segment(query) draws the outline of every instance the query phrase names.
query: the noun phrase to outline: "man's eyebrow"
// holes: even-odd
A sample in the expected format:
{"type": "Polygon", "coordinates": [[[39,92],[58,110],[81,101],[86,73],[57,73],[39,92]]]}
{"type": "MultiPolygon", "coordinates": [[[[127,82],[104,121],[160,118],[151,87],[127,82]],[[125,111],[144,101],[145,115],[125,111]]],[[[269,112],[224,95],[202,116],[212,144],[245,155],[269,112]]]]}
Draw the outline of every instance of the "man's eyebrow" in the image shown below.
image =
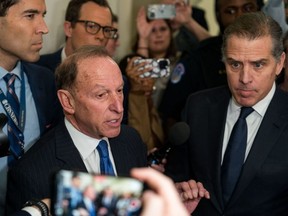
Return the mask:
{"type": "MultiPolygon", "coordinates": [[[[41,12],[39,10],[35,9],[27,9],[29,10],[25,10],[23,13],[25,14],[29,13],[32,14],[30,13],[35,14],[40,14],[41,12]]],[[[44,15],[48,12],[46,11],[44,11],[43,14],[44,15]]]]}

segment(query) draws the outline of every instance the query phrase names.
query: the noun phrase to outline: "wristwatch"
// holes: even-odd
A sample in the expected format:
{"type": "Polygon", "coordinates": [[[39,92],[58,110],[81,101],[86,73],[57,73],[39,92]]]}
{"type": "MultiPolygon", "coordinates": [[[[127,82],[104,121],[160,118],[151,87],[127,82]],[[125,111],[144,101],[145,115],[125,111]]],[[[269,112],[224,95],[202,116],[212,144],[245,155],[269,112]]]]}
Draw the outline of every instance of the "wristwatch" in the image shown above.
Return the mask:
{"type": "Polygon", "coordinates": [[[38,208],[40,211],[42,216],[49,216],[49,209],[48,207],[43,201],[39,200],[30,200],[26,202],[23,207],[31,206],[32,208],[32,206],[38,208]]]}

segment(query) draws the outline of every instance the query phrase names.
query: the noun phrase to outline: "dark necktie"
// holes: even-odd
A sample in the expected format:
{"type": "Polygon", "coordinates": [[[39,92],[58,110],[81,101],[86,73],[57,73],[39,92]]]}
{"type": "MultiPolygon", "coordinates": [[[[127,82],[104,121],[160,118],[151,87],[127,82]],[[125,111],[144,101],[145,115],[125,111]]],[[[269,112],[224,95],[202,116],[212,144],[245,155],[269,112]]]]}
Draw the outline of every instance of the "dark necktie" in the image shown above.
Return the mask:
{"type": "Polygon", "coordinates": [[[14,83],[16,76],[17,75],[9,73],[5,75],[3,79],[4,79],[7,85],[7,93],[6,97],[15,115],[11,114],[12,115],[8,115],[8,121],[7,126],[8,132],[8,136],[10,148],[10,153],[11,153],[8,158],[8,163],[10,166],[15,159],[15,158],[19,158],[24,152],[24,139],[23,134],[18,127],[19,123],[19,111],[20,107],[18,98],[15,92],[14,83]],[[18,125],[15,124],[15,121],[18,122],[18,125]]]}
{"type": "Polygon", "coordinates": [[[222,184],[223,200],[225,205],[227,204],[232,194],[237,182],[241,172],[244,161],[246,149],[247,141],[247,128],[246,117],[253,112],[253,107],[242,107],[240,115],[232,130],[227,147],[224,157],[221,169],[221,176],[222,184]]]}
{"type": "Polygon", "coordinates": [[[97,148],[98,151],[100,156],[100,164],[101,174],[108,175],[115,175],[112,164],[109,157],[108,146],[107,142],[105,140],[101,140],[98,145],[97,148]]]}

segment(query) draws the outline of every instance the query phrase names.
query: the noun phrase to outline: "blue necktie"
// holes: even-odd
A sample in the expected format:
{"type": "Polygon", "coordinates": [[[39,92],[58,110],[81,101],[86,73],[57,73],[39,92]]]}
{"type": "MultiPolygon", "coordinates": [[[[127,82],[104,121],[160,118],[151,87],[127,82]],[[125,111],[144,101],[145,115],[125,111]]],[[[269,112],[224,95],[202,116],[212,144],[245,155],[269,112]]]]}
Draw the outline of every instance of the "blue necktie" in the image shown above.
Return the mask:
{"type": "Polygon", "coordinates": [[[23,155],[24,151],[24,139],[23,134],[15,123],[15,119],[18,123],[19,126],[19,114],[20,106],[18,98],[15,92],[14,83],[16,76],[17,75],[8,73],[3,77],[7,85],[7,93],[6,97],[15,115],[15,116],[8,115],[8,121],[7,126],[8,132],[8,136],[10,148],[10,153],[11,153],[8,158],[8,165],[10,165],[14,162],[15,158],[17,159],[23,155]],[[12,118],[14,118],[14,122],[13,120],[12,118]]]}
{"type": "Polygon", "coordinates": [[[246,149],[247,141],[247,128],[246,117],[253,112],[254,109],[251,107],[242,107],[240,115],[232,130],[227,147],[224,157],[221,169],[221,176],[222,184],[223,200],[225,205],[227,204],[233,192],[241,172],[244,161],[246,149]]]}
{"type": "Polygon", "coordinates": [[[115,175],[112,164],[109,157],[108,146],[107,142],[105,140],[101,140],[98,145],[97,148],[98,151],[100,156],[100,164],[101,174],[108,175],[115,175]]]}

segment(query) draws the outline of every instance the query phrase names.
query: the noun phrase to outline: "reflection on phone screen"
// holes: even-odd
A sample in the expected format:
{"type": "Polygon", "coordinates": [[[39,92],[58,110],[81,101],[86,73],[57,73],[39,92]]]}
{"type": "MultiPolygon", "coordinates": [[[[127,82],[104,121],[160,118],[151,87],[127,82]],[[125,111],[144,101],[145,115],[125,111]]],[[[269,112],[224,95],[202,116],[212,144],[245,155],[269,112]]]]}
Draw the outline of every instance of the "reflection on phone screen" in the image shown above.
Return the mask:
{"type": "Polygon", "coordinates": [[[135,179],[127,177],[118,177],[98,175],[92,175],[87,173],[67,171],[68,170],[62,170],[55,175],[55,184],[52,201],[54,215],[59,216],[107,216],[133,216],[140,215],[141,207],[141,196],[143,189],[143,183],[135,179]]]}

